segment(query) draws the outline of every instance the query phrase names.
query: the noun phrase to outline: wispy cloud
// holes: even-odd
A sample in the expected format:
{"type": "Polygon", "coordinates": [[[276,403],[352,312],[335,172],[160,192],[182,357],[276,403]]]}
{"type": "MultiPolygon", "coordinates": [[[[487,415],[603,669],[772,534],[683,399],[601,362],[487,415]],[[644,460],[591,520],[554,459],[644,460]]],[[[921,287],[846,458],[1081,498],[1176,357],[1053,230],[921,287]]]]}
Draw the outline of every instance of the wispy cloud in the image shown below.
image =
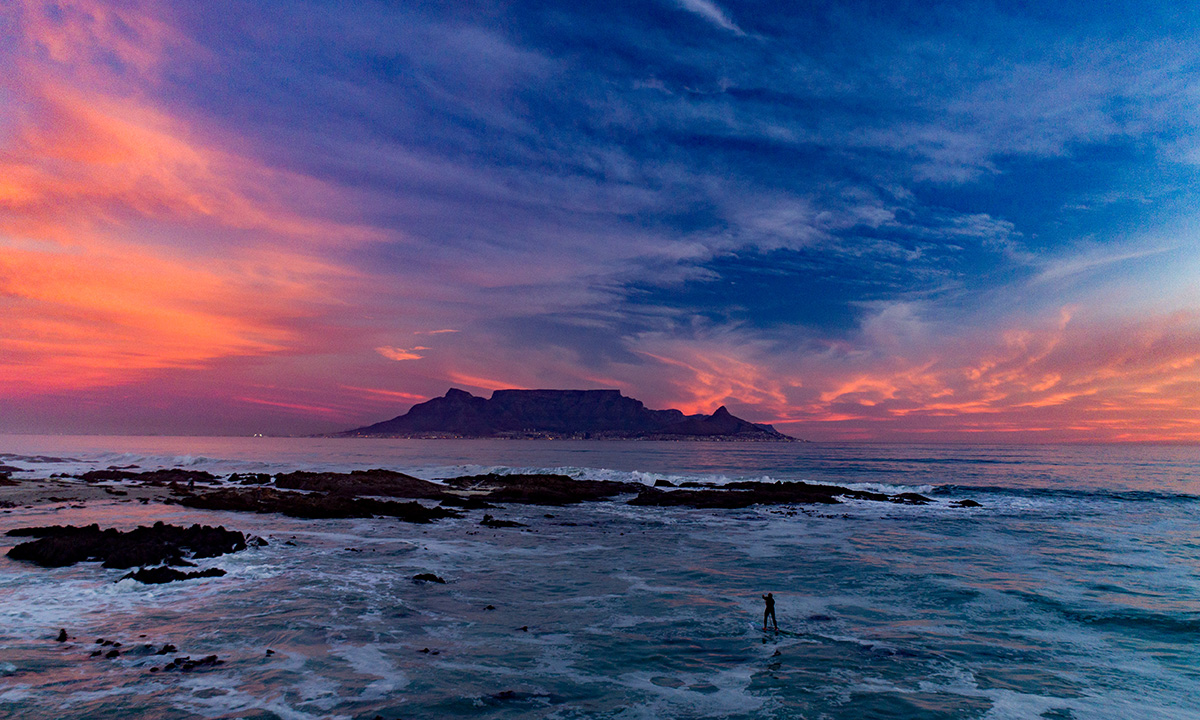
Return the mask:
{"type": "Polygon", "coordinates": [[[559,3],[549,12],[505,5],[479,20],[441,6],[316,4],[266,11],[247,6],[242,22],[214,22],[215,8],[148,1],[20,0],[0,8],[14,41],[1,47],[0,101],[9,109],[0,120],[0,396],[53,426],[72,391],[121,412],[156,418],[155,404],[204,398],[213,424],[230,413],[257,431],[276,409],[298,428],[305,407],[334,409],[327,421],[440,394],[447,387],[616,386],[656,406],[711,411],[716,403],[825,437],[894,437],[954,431],[1119,437],[1119,419],[1142,434],[1181,437],[1193,382],[1194,263],[1180,263],[1197,197],[1194,173],[1196,29],[1175,12],[1119,28],[1083,14],[972,7],[972,34],[959,33],[961,10],[916,4],[737,5],[694,0],[626,8],[617,24],[604,4],[559,3]]]}
{"type": "Polygon", "coordinates": [[[376,351],[382,356],[391,360],[397,361],[416,360],[425,357],[419,353],[430,348],[419,346],[407,349],[388,346],[376,348],[376,351]]]}
{"type": "Polygon", "coordinates": [[[688,11],[699,15],[715,25],[738,35],[745,35],[744,31],[735,24],[724,10],[709,0],[678,0],[679,6],[688,11]]]}

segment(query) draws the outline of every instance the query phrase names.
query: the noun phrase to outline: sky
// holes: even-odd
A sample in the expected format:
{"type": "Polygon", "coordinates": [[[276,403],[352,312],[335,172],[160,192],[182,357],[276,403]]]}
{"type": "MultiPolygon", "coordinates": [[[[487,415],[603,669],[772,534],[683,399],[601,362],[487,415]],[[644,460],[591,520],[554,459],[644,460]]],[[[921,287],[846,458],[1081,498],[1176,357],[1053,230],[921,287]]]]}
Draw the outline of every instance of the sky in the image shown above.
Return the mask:
{"type": "Polygon", "coordinates": [[[13,0],[0,6],[0,392],[0,433],[309,434],[386,420],[454,386],[485,397],[498,388],[618,388],[651,407],[708,413],[725,404],[734,414],[813,441],[998,442],[1200,442],[1200,14],[1175,2],[754,2],[703,0],[472,2],[158,2],[151,0],[13,0]]]}

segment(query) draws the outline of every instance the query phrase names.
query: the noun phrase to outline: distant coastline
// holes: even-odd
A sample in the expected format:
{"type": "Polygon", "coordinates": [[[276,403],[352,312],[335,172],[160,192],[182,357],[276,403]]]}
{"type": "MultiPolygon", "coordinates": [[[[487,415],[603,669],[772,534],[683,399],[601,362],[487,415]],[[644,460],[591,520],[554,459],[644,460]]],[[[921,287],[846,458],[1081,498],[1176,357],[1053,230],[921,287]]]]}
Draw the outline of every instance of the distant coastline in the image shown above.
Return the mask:
{"type": "Polygon", "coordinates": [[[561,441],[598,441],[675,442],[761,443],[810,443],[810,440],[788,436],[784,439],[770,438],[707,436],[665,435],[630,436],[617,434],[589,433],[579,434],[524,432],[500,433],[492,435],[459,435],[447,433],[358,434],[349,431],[340,433],[324,434],[303,437],[381,439],[414,440],[511,440],[515,441],[536,440],[561,441]]]}

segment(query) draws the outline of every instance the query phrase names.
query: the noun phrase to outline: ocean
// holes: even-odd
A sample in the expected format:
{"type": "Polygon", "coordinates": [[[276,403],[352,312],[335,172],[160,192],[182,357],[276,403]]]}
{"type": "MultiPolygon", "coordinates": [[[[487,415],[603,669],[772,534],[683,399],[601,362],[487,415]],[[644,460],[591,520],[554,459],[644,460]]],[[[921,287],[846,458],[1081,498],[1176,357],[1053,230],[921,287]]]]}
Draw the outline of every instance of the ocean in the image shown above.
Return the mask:
{"type": "MultiPolygon", "coordinates": [[[[512,505],[487,512],[529,527],[489,529],[478,524],[483,511],[422,526],[389,519],[308,520],[106,500],[84,504],[67,501],[0,511],[0,532],[32,525],[92,523],[125,529],[154,522],[215,524],[265,537],[269,545],[198,562],[228,575],[156,586],[139,584],[93,562],[49,570],[0,558],[0,718],[543,718],[1076,719],[1200,718],[1200,448],[1165,446],[1010,446],[233,438],[0,436],[0,462],[30,470],[15,477],[40,477],[112,466],[179,467],[226,473],[389,468],[432,479],[484,472],[553,471],[579,478],[654,481],[800,480],[891,492],[918,491],[935,501],[923,507],[872,502],[718,510],[629,506],[622,500],[558,507],[512,505]],[[166,642],[193,660],[215,654],[223,663],[185,673],[159,671],[166,642]],[[763,594],[774,593],[781,632],[762,631],[763,594]],[[100,639],[123,643],[120,658],[92,657],[100,639]],[[413,582],[419,573],[435,573],[445,584],[413,582]],[[978,501],[979,508],[953,507],[962,498],[978,501]],[[73,639],[54,642],[62,627],[73,639]]],[[[0,554],[22,539],[0,536],[0,554]]]]}

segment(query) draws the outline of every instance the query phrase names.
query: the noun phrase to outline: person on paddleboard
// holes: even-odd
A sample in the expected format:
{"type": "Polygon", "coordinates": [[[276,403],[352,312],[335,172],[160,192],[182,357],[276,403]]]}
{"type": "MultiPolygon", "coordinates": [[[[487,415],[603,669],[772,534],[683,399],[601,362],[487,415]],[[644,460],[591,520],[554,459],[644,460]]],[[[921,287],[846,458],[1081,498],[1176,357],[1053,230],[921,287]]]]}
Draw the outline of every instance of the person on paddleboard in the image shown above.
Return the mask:
{"type": "Polygon", "coordinates": [[[763,621],[763,630],[766,631],[768,629],[767,624],[768,616],[774,627],[775,632],[779,630],[776,618],[775,609],[775,600],[772,593],[769,592],[761,598],[765,601],[765,607],[763,621]]]}

